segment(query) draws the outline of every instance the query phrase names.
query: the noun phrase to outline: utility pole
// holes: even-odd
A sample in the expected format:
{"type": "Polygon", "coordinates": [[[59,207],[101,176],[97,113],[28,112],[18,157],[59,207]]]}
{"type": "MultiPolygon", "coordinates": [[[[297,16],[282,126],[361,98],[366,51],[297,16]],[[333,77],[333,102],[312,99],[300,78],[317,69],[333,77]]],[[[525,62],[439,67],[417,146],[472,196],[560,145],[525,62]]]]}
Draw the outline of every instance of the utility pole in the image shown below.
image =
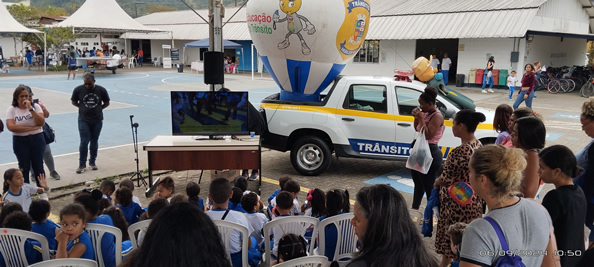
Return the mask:
{"type": "MultiPolygon", "coordinates": [[[[222,19],[224,16],[224,8],[220,0],[209,0],[209,51],[224,52],[223,42],[222,23],[222,19]]],[[[221,84],[211,84],[211,91],[216,91],[224,86],[221,84]]]]}

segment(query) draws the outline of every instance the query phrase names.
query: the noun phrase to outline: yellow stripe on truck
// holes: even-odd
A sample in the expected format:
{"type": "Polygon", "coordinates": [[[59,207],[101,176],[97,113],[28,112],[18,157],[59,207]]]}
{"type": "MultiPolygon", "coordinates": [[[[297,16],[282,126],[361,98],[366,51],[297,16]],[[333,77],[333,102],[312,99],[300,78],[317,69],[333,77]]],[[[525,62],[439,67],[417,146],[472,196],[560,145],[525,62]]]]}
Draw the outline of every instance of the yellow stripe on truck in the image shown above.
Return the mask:
{"type": "MultiPolygon", "coordinates": [[[[366,111],[353,110],[347,109],[341,109],[325,107],[309,106],[298,105],[278,104],[261,104],[260,107],[267,109],[277,109],[297,111],[312,112],[340,115],[370,118],[394,121],[410,122],[414,122],[413,116],[396,115],[366,111]]],[[[489,130],[493,130],[493,123],[482,123],[477,126],[477,129],[489,130]]],[[[453,127],[453,120],[445,120],[443,124],[447,127],[453,127]]]]}

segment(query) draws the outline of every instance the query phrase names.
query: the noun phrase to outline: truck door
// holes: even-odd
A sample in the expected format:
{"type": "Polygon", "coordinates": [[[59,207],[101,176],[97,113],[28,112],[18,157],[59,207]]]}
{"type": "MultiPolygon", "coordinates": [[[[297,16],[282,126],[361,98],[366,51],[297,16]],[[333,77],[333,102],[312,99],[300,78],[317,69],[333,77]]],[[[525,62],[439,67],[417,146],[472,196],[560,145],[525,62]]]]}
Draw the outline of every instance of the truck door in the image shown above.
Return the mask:
{"type": "Polygon", "coordinates": [[[351,150],[352,149],[351,153],[368,155],[387,156],[391,155],[390,150],[393,150],[395,139],[394,132],[395,128],[394,123],[394,115],[389,110],[387,98],[387,90],[389,87],[385,85],[351,84],[345,97],[342,107],[338,107],[336,116],[337,122],[348,138],[351,150]]]}

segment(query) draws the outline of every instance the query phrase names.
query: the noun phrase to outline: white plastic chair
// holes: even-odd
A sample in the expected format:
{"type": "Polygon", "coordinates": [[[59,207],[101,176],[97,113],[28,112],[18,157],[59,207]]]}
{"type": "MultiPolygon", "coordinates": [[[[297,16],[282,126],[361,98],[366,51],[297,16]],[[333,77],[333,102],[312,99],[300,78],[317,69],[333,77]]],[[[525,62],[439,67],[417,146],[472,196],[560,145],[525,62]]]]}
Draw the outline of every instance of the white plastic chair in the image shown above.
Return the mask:
{"type": "Polygon", "coordinates": [[[101,241],[106,233],[113,234],[115,237],[115,254],[116,266],[120,265],[122,258],[121,254],[122,234],[119,228],[111,226],[100,224],[91,223],[87,223],[85,229],[91,239],[94,249],[95,253],[95,257],[99,267],[104,267],[105,263],[103,262],[103,258],[101,246],[101,241]]]}
{"type": "Polygon", "coordinates": [[[66,259],[57,259],[40,262],[29,266],[30,267],[97,267],[98,265],[96,261],[86,259],[74,258],[70,258],[66,259]]]}
{"type": "Polygon", "coordinates": [[[273,266],[278,267],[320,267],[318,266],[324,267],[329,266],[329,262],[327,258],[324,256],[304,256],[306,257],[301,257],[281,263],[273,266]]]}
{"type": "Polygon", "coordinates": [[[128,67],[129,69],[134,68],[134,58],[129,58],[128,61],[128,67]]]}
{"type": "Polygon", "coordinates": [[[238,231],[241,233],[242,237],[241,252],[242,250],[242,266],[249,266],[248,259],[248,251],[249,247],[248,243],[249,237],[248,229],[244,226],[240,224],[227,221],[219,220],[212,220],[217,227],[221,236],[221,238],[224,243],[225,248],[227,253],[230,254],[230,236],[233,231],[238,231]]]}
{"type": "Polygon", "coordinates": [[[0,228],[0,253],[3,254],[5,266],[30,266],[26,259],[25,246],[26,239],[32,239],[40,242],[42,251],[42,260],[45,261],[50,259],[49,254],[49,247],[47,239],[42,235],[28,231],[8,228],[0,228]]]}
{"type": "Polygon", "coordinates": [[[328,259],[331,261],[341,261],[339,260],[347,261],[352,258],[352,253],[356,251],[357,238],[355,234],[355,229],[350,223],[350,222],[354,215],[353,213],[348,213],[346,214],[336,215],[321,221],[318,226],[319,238],[319,255],[325,255],[325,246],[328,241],[325,236],[326,230],[326,226],[334,224],[337,230],[337,235],[336,246],[333,259],[328,259]]]}
{"type": "MultiPolygon", "coordinates": [[[[320,221],[316,218],[305,216],[290,216],[288,217],[279,217],[269,222],[264,225],[263,231],[265,238],[265,255],[263,255],[264,266],[269,266],[271,262],[271,255],[270,236],[273,228],[278,228],[282,234],[281,237],[287,234],[291,233],[295,234],[299,236],[304,236],[307,230],[311,226],[313,226],[312,232],[317,234],[317,228],[320,221]]],[[[309,249],[309,255],[313,254],[314,247],[312,244],[309,249]]]]}
{"type": "Polygon", "coordinates": [[[135,232],[139,230],[140,230],[146,233],[147,229],[152,221],[152,219],[148,219],[146,220],[140,221],[129,226],[127,230],[132,244],[132,248],[134,249],[138,248],[138,241],[136,237],[135,236],[135,232]]]}
{"type": "Polygon", "coordinates": [[[159,65],[159,61],[157,57],[154,57],[153,62],[153,63],[155,67],[159,67],[160,63],[159,65]]]}

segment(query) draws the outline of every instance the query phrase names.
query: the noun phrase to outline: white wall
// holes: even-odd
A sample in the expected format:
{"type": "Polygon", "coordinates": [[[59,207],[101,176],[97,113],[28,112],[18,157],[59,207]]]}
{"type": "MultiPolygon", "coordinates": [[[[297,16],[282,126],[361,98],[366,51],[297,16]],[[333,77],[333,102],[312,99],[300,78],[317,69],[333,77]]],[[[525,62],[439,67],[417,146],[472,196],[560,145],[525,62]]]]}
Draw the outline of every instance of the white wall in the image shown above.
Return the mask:
{"type": "MultiPolygon", "coordinates": [[[[465,74],[465,83],[469,82],[468,81],[469,72],[471,68],[484,69],[488,59],[487,54],[494,56],[495,63],[494,68],[499,69],[516,70],[523,62],[513,63],[510,62],[511,52],[515,50],[520,43],[520,51],[523,51],[522,38],[515,38],[516,45],[514,49],[514,38],[487,38],[485,39],[459,39],[458,56],[458,68],[457,70],[459,74],[465,74]]],[[[523,53],[520,52],[519,60],[522,61],[523,53]]]]}
{"type": "Polygon", "coordinates": [[[534,36],[533,42],[526,42],[526,53],[525,58],[527,62],[539,61],[543,64],[547,66],[559,67],[563,66],[584,65],[586,57],[587,41],[584,39],[569,38],[565,37],[562,42],[560,37],[538,36],[534,36]]]}
{"type": "Polygon", "coordinates": [[[551,32],[559,32],[579,34],[588,34],[590,28],[589,21],[589,17],[587,13],[583,8],[579,0],[547,0],[539,9],[528,30],[551,32]]]}
{"type": "Polygon", "coordinates": [[[28,44],[23,44],[20,37],[16,37],[16,52],[15,49],[15,42],[13,38],[11,37],[3,36],[5,37],[0,37],[0,46],[2,46],[3,53],[6,58],[8,58],[12,56],[18,56],[20,52],[28,44]]]}
{"type": "Polygon", "coordinates": [[[378,63],[353,62],[348,64],[341,74],[346,75],[363,75],[386,76],[394,76],[394,69],[411,70],[411,65],[415,59],[416,40],[380,40],[380,62],[378,63]]]}

